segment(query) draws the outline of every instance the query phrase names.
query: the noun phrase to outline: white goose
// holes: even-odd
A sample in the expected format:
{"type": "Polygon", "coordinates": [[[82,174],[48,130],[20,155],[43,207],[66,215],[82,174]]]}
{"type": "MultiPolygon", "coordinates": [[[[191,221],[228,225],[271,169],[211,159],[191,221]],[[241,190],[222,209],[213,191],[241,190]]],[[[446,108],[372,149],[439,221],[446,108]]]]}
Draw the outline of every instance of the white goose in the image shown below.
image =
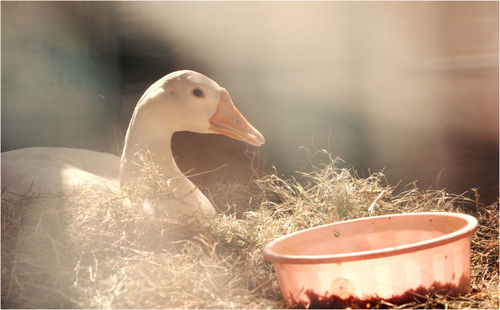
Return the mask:
{"type": "Polygon", "coordinates": [[[146,149],[150,151],[154,162],[159,165],[166,183],[176,199],[180,199],[185,207],[204,214],[214,214],[215,210],[211,203],[201,192],[180,170],[176,164],[171,151],[171,137],[177,131],[191,131],[201,133],[219,133],[245,142],[257,146],[264,144],[265,140],[261,133],[250,124],[235,107],[227,90],[219,86],[216,82],[197,72],[186,70],[169,73],[149,87],[139,101],[132,116],[125,139],[124,147],[121,158],[115,155],[82,149],[50,147],[37,147],[20,149],[2,153],[2,189],[15,193],[22,194],[30,190],[39,193],[48,193],[69,192],[80,186],[94,182],[99,182],[116,189],[124,186],[137,176],[138,166],[131,160],[136,153],[146,149]]]}

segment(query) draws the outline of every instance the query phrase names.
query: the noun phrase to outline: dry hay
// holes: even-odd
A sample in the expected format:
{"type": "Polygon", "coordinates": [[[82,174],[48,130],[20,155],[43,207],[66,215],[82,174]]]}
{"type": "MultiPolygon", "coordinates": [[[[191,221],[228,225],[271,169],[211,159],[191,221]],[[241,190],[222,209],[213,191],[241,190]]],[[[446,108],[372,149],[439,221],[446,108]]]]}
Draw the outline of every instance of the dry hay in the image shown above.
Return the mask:
{"type": "Polygon", "coordinates": [[[393,187],[386,185],[384,173],[376,173],[367,178],[359,178],[352,170],[340,168],[341,162],[328,156],[327,163],[314,167],[307,173],[298,173],[295,177],[281,178],[276,172],[259,178],[247,185],[221,184],[210,191],[209,195],[220,209],[217,218],[207,218],[179,213],[161,204],[164,193],[155,165],[144,164],[145,177],[129,194],[134,203],[104,187],[90,187],[70,195],[49,196],[27,194],[21,197],[2,192],[2,308],[279,308],[284,306],[271,264],[263,259],[262,248],[275,237],[320,224],[372,215],[424,211],[449,211],[469,213],[479,219],[479,228],[472,241],[472,267],[471,292],[464,296],[453,297],[431,294],[417,298],[413,303],[402,305],[375,304],[371,307],[440,308],[498,308],[498,204],[483,206],[475,194],[453,195],[441,190],[420,190],[412,185],[404,192],[395,195],[393,187]]]}

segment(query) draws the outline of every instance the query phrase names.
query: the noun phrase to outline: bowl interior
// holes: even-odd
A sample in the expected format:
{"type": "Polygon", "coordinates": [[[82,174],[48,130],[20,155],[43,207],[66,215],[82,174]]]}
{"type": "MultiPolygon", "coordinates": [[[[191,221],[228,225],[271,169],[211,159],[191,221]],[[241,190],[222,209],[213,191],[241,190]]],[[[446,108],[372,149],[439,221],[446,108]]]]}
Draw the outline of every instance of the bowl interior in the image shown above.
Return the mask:
{"type": "Polygon", "coordinates": [[[425,241],[453,233],[465,228],[469,223],[466,217],[456,216],[451,213],[417,213],[400,215],[367,218],[322,226],[293,234],[278,240],[271,245],[271,251],[278,255],[284,255],[313,256],[343,254],[355,252],[362,252],[389,248],[393,248],[425,241]]]}

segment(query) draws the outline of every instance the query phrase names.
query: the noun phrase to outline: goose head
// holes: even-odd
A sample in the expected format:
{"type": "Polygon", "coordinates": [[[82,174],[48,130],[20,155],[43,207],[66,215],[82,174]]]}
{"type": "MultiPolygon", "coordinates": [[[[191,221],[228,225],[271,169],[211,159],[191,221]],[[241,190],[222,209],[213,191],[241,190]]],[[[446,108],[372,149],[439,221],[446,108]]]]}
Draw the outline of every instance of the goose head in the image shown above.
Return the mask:
{"type": "Polygon", "coordinates": [[[120,172],[120,181],[122,185],[130,175],[130,171],[122,171],[134,169],[130,166],[129,160],[135,153],[145,146],[155,154],[152,155],[161,161],[172,156],[170,145],[173,133],[179,131],[188,131],[200,133],[210,133],[221,134],[244,142],[252,145],[259,146],[265,143],[263,135],[248,122],[235,106],[228,91],[211,79],[200,73],[188,70],[183,70],[168,74],[149,87],[139,101],[136,107],[126,135],[124,150],[122,156],[120,172]]]}
{"type": "Polygon", "coordinates": [[[257,146],[264,144],[265,140],[261,133],[250,124],[234,105],[228,91],[206,76],[197,72],[188,70],[181,70],[167,75],[152,85],[141,98],[134,114],[137,119],[141,119],[142,125],[148,127],[150,135],[156,133],[160,135],[178,131],[188,131],[200,133],[212,133],[221,134],[257,146]]]}

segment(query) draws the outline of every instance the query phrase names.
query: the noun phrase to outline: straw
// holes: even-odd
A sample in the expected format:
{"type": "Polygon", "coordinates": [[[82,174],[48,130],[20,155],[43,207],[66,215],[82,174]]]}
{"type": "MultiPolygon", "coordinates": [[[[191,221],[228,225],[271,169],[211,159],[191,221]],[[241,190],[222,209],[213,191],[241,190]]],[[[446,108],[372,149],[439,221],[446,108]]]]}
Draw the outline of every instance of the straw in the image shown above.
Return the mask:
{"type": "Polygon", "coordinates": [[[166,195],[157,166],[147,160],[140,163],[144,176],[125,193],[116,193],[107,188],[96,186],[83,188],[66,195],[37,195],[28,193],[21,196],[2,191],[2,307],[8,308],[285,308],[272,265],[263,258],[262,249],[269,242],[282,235],[321,224],[373,215],[408,212],[435,211],[463,212],[478,217],[479,227],[472,241],[472,269],[471,292],[464,296],[452,297],[434,293],[423,295],[408,304],[395,305],[384,302],[365,304],[372,308],[498,308],[498,203],[483,206],[475,190],[456,196],[443,190],[422,190],[411,184],[402,192],[396,194],[394,186],[388,185],[382,172],[375,173],[366,178],[360,178],[350,169],[342,168],[343,161],[323,153],[323,162],[311,161],[308,169],[287,177],[280,176],[278,171],[262,175],[247,184],[239,184],[219,182],[204,190],[221,212],[217,217],[189,216],[162,203],[166,195]]]}

